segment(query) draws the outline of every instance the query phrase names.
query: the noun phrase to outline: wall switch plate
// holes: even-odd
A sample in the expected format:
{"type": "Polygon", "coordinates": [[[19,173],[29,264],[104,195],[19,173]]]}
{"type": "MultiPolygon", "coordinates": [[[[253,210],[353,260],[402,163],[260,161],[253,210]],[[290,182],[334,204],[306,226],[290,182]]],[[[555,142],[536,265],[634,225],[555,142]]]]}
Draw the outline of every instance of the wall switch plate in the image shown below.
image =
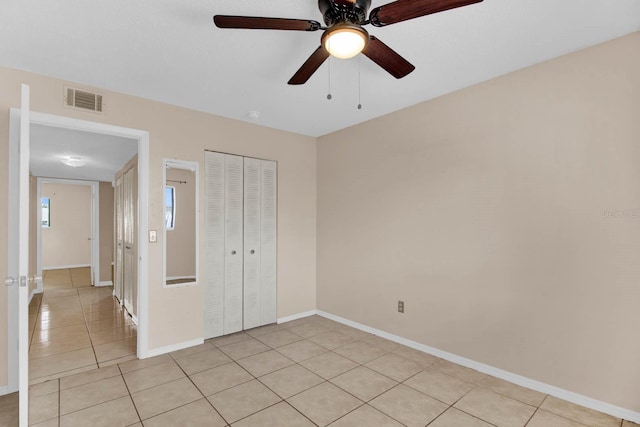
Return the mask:
{"type": "Polygon", "coordinates": [[[150,243],[154,243],[157,242],[157,231],[155,230],[149,230],[149,241],[150,243]]]}
{"type": "Polygon", "coordinates": [[[403,313],[404,313],[404,301],[398,301],[398,312],[403,313]]]}

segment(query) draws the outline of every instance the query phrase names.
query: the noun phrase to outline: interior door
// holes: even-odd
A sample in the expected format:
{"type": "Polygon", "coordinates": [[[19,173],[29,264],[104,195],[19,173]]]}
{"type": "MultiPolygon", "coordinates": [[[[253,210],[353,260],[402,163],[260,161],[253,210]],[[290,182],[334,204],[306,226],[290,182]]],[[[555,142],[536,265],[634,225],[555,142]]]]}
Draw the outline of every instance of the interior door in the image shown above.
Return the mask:
{"type": "Polygon", "coordinates": [[[261,320],[261,326],[277,322],[277,163],[273,161],[261,161],[261,193],[260,216],[261,220],[260,229],[260,286],[261,304],[260,308],[261,320]]]}
{"type": "Polygon", "coordinates": [[[223,325],[224,321],[224,280],[225,248],[224,244],[225,236],[224,200],[225,194],[224,172],[225,154],[205,151],[205,190],[206,194],[205,225],[205,263],[206,267],[205,292],[205,339],[211,338],[223,335],[224,331],[223,325]]]}
{"type": "Polygon", "coordinates": [[[261,160],[250,158],[244,158],[244,165],[244,279],[244,308],[244,329],[250,329],[261,325],[260,259],[261,253],[260,247],[261,241],[261,160]]]}
{"type": "Polygon", "coordinates": [[[116,239],[115,252],[114,281],[114,295],[122,304],[123,298],[122,289],[123,281],[124,247],[123,205],[122,200],[122,190],[123,178],[119,176],[116,180],[114,199],[115,213],[115,241],[116,239]]]}
{"type": "Polygon", "coordinates": [[[123,291],[123,301],[125,309],[131,314],[133,314],[133,295],[134,273],[134,229],[134,208],[133,179],[133,167],[125,172],[123,179],[123,192],[124,236],[124,252],[123,291]]]}
{"type": "Polygon", "coordinates": [[[28,425],[28,368],[29,359],[28,354],[28,317],[29,302],[28,293],[29,289],[27,277],[29,272],[29,181],[30,135],[30,87],[23,84],[21,90],[20,140],[19,189],[19,245],[18,249],[19,287],[19,300],[18,305],[19,311],[19,414],[21,427],[28,425]]]}
{"type": "Polygon", "coordinates": [[[29,271],[29,163],[30,135],[29,86],[23,84],[21,88],[21,109],[20,107],[18,153],[12,148],[10,154],[9,176],[11,188],[17,190],[17,194],[10,191],[10,225],[15,228],[10,231],[8,269],[9,277],[4,281],[8,285],[9,309],[9,338],[14,344],[17,340],[17,349],[10,341],[9,362],[11,371],[17,363],[17,377],[13,372],[9,372],[9,381],[15,388],[16,382],[19,393],[19,427],[28,427],[28,372],[29,368],[28,347],[28,328],[29,282],[27,278],[29,271]]]}
{"type": "Polygon", "coordinates": [[[231,155],[225,155],[224,181],[225,189],[224,201],[225,211],[225,240],[224,293],[224,334],[229,334],[243,330],[243,182],[244,172],[243,157],[231,155]]]}

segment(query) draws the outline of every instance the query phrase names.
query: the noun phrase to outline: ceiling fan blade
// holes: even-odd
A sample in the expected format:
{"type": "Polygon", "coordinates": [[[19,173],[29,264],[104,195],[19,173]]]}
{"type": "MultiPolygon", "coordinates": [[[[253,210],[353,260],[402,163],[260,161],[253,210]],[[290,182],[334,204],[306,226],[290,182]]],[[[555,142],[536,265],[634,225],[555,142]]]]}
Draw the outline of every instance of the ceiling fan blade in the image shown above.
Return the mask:
{"type": "Polygon", "coordinates": [[[411,73],[416,68],[396,52],[374,36],[370,36],[369,42],[362,53],[385,70],[398,79],[402,78],[411,73]]]}
{"type": "Polygon", "coordinates": [[[308,80],[330,55],[323,46],[319,46],[288,82],[289,85],[300,85],[306,83],[308,80]]]}
{"type": "Polygon", "coordinates": [[[369,20],[373,26],[380,27],[440,12],[481,2],[482,0],[397,0],[397,1],[375,8],[371,11],[369,20]]]}
{"type": "Polygon", "coordinates": [[[292,31],[315,31],[321,29],[321,25],[318,21],[297,19],[273,18],[255,17],[220,15],[215,15],[213,18],[215,25],[220,28],[249,29],[291,30],[292,31]]]}

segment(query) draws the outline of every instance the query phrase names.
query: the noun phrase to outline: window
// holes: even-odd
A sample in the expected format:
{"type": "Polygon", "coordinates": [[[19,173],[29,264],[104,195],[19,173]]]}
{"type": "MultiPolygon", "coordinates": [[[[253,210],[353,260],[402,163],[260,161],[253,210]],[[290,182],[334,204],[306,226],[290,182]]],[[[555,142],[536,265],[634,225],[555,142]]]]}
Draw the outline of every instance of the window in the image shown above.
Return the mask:
{"type": "Polygon", "coordinates": [[[42,198],[41,200],[42,218],[42,227],[45,228],[50,228],[50,198],[42,198]]]}
{"type": "Polygon", "coordinates": [[[171,186],[165,186],[165,226],[166,230],[173,230],[175,223],[175,187],[171,186]]]}

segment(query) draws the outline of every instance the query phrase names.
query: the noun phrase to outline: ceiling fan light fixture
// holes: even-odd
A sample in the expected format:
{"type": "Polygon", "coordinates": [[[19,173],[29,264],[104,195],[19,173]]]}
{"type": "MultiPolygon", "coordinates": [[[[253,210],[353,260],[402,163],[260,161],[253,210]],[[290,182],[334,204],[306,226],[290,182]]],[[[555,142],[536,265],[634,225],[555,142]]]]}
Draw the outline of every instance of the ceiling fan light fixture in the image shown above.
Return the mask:
{"type": "Polygon", "coordinates": [[[340,59],[348,59],[353,57],[360,53],[366,47],[369,37],[368,32],[358,25],[343,23],[328,29],[323,35],[321,41],[323,46],[331,55],[340,59]]]}
{"type": "Polygon", "coordinates": [[[84,166],[88,163],[86,159],[79,156],[66,156],[61,159],[62,163],[68,166],[73,167],[75,168],[84,166]]]}

